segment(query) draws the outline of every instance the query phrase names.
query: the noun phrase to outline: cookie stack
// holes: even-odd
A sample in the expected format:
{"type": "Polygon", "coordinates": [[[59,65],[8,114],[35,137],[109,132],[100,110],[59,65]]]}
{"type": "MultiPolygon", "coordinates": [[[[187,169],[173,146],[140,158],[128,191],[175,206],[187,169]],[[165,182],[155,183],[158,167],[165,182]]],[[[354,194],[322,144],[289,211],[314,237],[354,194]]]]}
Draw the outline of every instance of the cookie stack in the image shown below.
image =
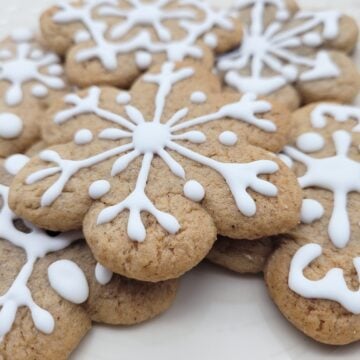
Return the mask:
{"type": "Polygon", "coordinates": [[[348,55],[356,45],[358,30],[353,20],[334,11],[316,13],[300,11],[293,0],[238,0],[231,9],[220,11],[199,0],[83,0],[76,2],[63,2],[45,11],[41,17],[39,35],[27,30],[16,30],[0,44],[0,155],[3,159],[0,177],[0,193],[2,200],[0,236],[0,355],[13,359],[62,359],[68,357],[95,322],[117,325],[131,325],[147,320],[165,311],[175,298],[179,278],[205,259],[240,273],[264,271],[269,293],[286,317],[307,335],[325,343],[342,344],[357,340],[358,312],[357,275],[351,266],[358,266],[356,236],[359,221],[356,216],[360,174],[357,135],[359,131],[360,109],[339,103],[352,102],[360,88],[360,76],[348,55]]]}

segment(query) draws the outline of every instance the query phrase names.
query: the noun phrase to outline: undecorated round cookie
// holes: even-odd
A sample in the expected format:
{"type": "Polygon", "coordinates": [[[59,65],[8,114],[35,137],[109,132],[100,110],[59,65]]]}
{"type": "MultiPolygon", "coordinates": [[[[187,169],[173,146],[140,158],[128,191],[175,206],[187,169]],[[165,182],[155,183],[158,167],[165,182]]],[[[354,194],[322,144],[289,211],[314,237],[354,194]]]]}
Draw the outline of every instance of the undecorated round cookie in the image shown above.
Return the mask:
{"type": "Polygon", "coordinates": [[[238,48],[218,58],[217,69],[224,82],[226,88],[232,88],[234,92],[244,93],[251,92],[268,97],[284,104],[292,111],[301,105],[317,101],[331,101],[351,103],[357,95],[360,88],[360,76],[355,65],[348,55],[352,52],[356,45],[358,37],[358,27],[354,19],[335,10],[313,11],[300,11],[294,0],[282,1],[244,1],[240,0],[235,3],[233,11],[237,16],[238,21],[244,23],[247,28],[242,42],[238,48]]]}
{"type": "Polygon", "coordinates": [[[266,261],[274,249],[274,240],[270,238],[266,238],[258,240],[237,240],[224,237],[218,237],[218,238],[209,254],[207,255],[207,259],[213,263],[235,272],[243,274],[250,273],[259,273],[263,271],[266,261]]]}

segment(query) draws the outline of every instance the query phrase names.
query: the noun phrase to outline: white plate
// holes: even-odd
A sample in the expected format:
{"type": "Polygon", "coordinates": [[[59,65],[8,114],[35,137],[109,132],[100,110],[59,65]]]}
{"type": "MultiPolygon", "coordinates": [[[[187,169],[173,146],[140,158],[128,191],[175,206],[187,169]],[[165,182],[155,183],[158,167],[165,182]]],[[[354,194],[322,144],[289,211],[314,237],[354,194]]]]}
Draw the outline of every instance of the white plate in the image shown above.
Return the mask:
{"type": "MultiPolygon", "coordinates": [[[[302,335],[284,319],[268,297],[263,280],[258,276],[240,276],[208,264],[202,264],[184,277],[175,304],[168,312],[150,322],[132,327],[118,327],[94,326],[72,357],[73,360],[191,360],[195,359],[214,360],[244,360],[273,359],[279,360],[312,359],[320,360],[339,359],[360,359],[360,343],[341,348],[320,345],[302,335]]],[[[20,26],[36,26],[37,17],[41,10],[55,2],[51,0],[1,0],[0,25],[0,38],[13,28],[20,26]]],[[[340,1],[330,0],[301,0],[300,4],[309,8],[325,9],[330,7],[340,9],[356,17],[360,21],[360,0],[344,0],[340,1]]],[[[230,0],[212,0],[213,3],[225,6],[230,0]]],[[[355,58],[360,59],[360,50],[355,58]]]]}

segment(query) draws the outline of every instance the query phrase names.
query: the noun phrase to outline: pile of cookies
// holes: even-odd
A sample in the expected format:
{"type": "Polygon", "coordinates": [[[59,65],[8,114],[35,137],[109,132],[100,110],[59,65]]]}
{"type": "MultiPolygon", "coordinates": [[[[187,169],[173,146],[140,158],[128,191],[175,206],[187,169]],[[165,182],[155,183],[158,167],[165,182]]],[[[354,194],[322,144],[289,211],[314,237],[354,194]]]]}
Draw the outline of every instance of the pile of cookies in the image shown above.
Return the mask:
{"type": "Polygon", "coordinates": [[[0,43],[0,195],[1,199],[0,224],[0,357],[6,359],[66,359],[95,322],[117,325],[138,324],[164,312],[174,301],[180,277],[205,259],[239,273],[264,272],[269,294],[284,315],[304,333],[322,343],[346,344],[360,339],[360,245],[356,245],[360,220],[357,209],[360,205],[360,109],[350,105],[360,90],[360,76],[349,56],[357,43],[358,29],[353,19],[332,10],[317,12],[300,10],[294,0],[237,0],[229,10],[219,10],[200,0],[84,0],[58,3],[41,15],[39,32],[18,28],[0,43]]]}

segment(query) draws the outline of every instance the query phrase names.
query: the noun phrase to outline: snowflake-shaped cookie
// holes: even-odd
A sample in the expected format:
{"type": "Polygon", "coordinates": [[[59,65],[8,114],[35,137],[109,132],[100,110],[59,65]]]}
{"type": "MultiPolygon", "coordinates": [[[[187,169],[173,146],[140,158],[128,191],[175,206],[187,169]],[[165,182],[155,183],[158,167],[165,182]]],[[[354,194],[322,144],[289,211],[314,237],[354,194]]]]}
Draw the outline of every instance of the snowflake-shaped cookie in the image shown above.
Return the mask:
{"type": "Polygon", "coordinates": [[[194,0],[156,0],[152,1],[140,0],[84,0],[79,4],[62,2],[45,13],[42,18],[42,29],[44,37],[50,48],[62,54],[68,52],[67,61],[67,74],[74,83],[83,86],[98,84],[107,84],[128,87],[135,78],[152,64],[166,60],[179,61],[189,58],[212,66],[212,51],[223,52],[231,49],[239,44],[242,31],[240,25],[235,25],[231,17],[225,14],[225,11],[215,9],[205,2],[194,0]]]}
{"type": "Polygon", "coordinates": [[[242,43],[238,49],[218,57],[217,68],[224,76],[224,80],[226,85],[242,93],[250,91],[260,95],[271,95],[291,108],[297,108],[302,99],[305,103],[323,100],[331,100],[345,102],[351,102],[357,94],[359,87],[359,77],[355,67],[345,53],[351,51],[356,45],[358,31],[355,23],[351,18],[333,10],[327,10],[315,12],[297,10],[297,6],[294,1],[276,0],[236,0],[233,7],[238,13],[239,19],[246,24],[242,43]]]}
{"type": "Polygon", "coordinates": [[[65,97],[65,105],[58,106],[47,132],[61,143],[74,139],[73,143],[45,150],[29,164],[15,182],[12,205],[15,210],[37,223],[54,229],[77,228],[84,221],[84,230],[87,240],[99,261],[115,272],[143,280],[153,281],[178,276],[198,263],[209,251],[216,237],[216,230],[240,238],[255,238],[269,233],[280,232],[296,224],[299,196],[295,179],[285,167],[280,168],[274,154],[246,144],[260,142],[275,149],[282,146],[288,122],[276,105],[248,94],[243,96],[205,93],[209,88],[219,88],[218,80],[209,72],[199,67],[182,65],[168,62],[144,75],[135,85],[129,95],[114,89],[93,87],[78,94],[71,94],[65,97]],[[21,189],[36,189],[36,211],[18,204],[21,189]],[[68,212],[63,200],[69,190],[77,205],[68,212]],[[263,217],[270,216],[272,211],[279,212],[270,227],[263,222],[263,217]],[[288,194],[281,186],[286,177],[293,192],[288,194]],[[290,202],[288,212],[282,211],[280,197],[290,202]],[[104,231],[112,239],[110,247],[104,243],[104,231]],[[62,215],[63,223],[54,220],[58,210],[62,215]],[[280,193],[276,183],[281,183],[280,193]],[[38,217],[38,211],[44,214],[38,217]]]}
{"type": "MultiPolygon", "coordinates": [[[[95,265],[95,261],[84,241],[74,242],[83,236],[79,231],[60,234],[52,234],[38,228],[27,222],[22,222],[10,209],[8,205],[9,187],[0,183],[0,195],[2,202],[0,213],[0,261],[0,354],[6,358],[23,358],[23,353],[29,358],[67,358],[90,328],[91,320],[113,324],[132,324],[146,320],[165,310],[171,303],[174,298],[177,282],[170,282],[151,285],[125,279],[112,274],[99,264],[95,265]],[[136,308],[133,307],[132,301],[136,301],[136,308]],[[121,306],[118,300],[121,296],[121,306]]],[[[28,159],[23,155],[14,155],[4,163],[11,172],[17,172],[28,159]]],[[[5,178],[2,170],[1,177],[3,183],[5,178]]]]}
{"type": "Polygon", "coordinates": [[[31,31],[24,29],[18,29],[12,33],[10,37],[0,43],[0,94],[1,98],[0,107],[0,156],[6,156],[12,153],[23,151],[39,137],[38,119],[44,111],[43,107],[50,91],[54,92],[64,90],[66,86],[62,77],[63,69],[58,56],[41,48],[34,39],[31,31]]]}
{"type": "Polygon", "coordinates": [[[267,268],[266,276],[271,294],[283,313],[298,327],[307,334],[322,342],[333,344],[345,344],[359,339],[357,332],[358,327],[355,315],[360,314],[360,294],[358,283],[360,269],[359,220],[358,209],[360,198],[360,155],[359,151],[360,137],[359,127],[360,111],[355,107],[329,103],[320,103],[300,109],[293,116],[295,146],[285,146],[284,152],[288,158],[288,163],[299,176],[299,182],[304,191],[305,198],[302,205],[301,214],[302,225],[291,232],[291,237],[283,236],[286,240],[272,258],[267,268]],[[311,303],[311,314],[306,310],[299,316],[297,309],[308,309],[311,303]],[[328,332],[321,329],[334,328],[335,332],[328,332]]]}

